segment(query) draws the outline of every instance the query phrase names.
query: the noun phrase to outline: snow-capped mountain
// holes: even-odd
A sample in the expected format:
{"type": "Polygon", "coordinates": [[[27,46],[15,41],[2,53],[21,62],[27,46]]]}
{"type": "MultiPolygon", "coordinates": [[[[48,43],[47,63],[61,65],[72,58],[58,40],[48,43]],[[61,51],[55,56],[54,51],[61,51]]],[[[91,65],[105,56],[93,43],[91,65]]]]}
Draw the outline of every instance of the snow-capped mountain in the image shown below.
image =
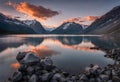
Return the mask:
{"type": "Polygon", "coordinates": [[[36,20],[24,20],[23,23],[29,26],[36,23],[36,20]]]}
{"type": "Polygon", "coordinates": [[[89,26],[85,31],[85,33],[94,34],[107,34],[119,32],[117,31],[120,30],[120,6],[116,6],[118,7],[115,7],[110,11],[104,15],[100,18],[98,19],[89,26]]]}
{"type": "Polygon", "coordinates": [[[6,16],[1,13],[0,14],[0,33],[3,34],[35,34],[36,32],[34,30],[30,28],[25,24],[23,22],[16,19],[10,18],[6,16]]]}
{"type": "Polygon", "coordinates": [[[54,27],[52,28],[44,27],[44,28],[48,33],[54,30],[55,28],[54,27]]]}
{"type": "Polygon", "coordinates": [[[66,22],[68,23],[64,23],[60,26],[51,32],[53,34],[79,34],[83,33],[83,29],[81,25],[74,22],[66,22]]]}
{"type": "Polygon", "coordinates": [[[44,28],[41,24],[41,23],[35,20],[26,20],[22,22],[27,25],[35,31],[36,33],[41,34],[45,34],[46,32],[44,28]]]}
{"type": "Polygon", "coordinates": [[[81,24],[81,26],[82,26],[84,30],[88,28],[88,25],[81,24]]]}
{"type": "Polygon", "coordinates": [[[19,19],[10,18],[1,13],[0,14],[0,34],[38,34],[45,33],[45,31],[41,24],[38,22],[34,20],[29,20],[23,21],[17,20],[19,19]]]}

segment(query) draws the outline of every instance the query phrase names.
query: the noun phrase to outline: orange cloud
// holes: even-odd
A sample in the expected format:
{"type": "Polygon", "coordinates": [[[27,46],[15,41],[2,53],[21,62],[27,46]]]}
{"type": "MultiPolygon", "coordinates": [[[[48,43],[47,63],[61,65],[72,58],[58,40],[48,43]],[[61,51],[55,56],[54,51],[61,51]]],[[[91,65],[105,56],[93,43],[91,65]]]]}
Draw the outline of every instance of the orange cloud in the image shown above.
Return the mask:
{"type": "Polygon", "coordinates": [[[91,43],[83,43],[83,42],[79,44],[73,45],[63,44],[60,40],[54,39],[54,41],[51,39],[46,39],[48,43],[49,42],[54,42],[54,43],[59,45],[63,48],[72,49],[80,51],[79,50],[83,51],[94,52],[98,51],[95,49],[91,49],[91,47],[96,47],[91,43]],[[85,45],[86,44],[88,45],[85,45]]]}
{"type": "Polygon", "coordinates": [[[37,47],[31,46],[31,49],[26,51],[29,52],[33,52],[38,55],[38,56],[43,57],[54,55],[60,54],[59,53],[59,52],[52,50],[47,46],[39,46],[37,47]]]}
{"type": "Polygon", "coordinates": [[[34,5],[27,2],[21,2],[20,4],[16,4],[9,1],[7,4],[8,5],[13,7],[18,11],[22,13],[27,14],[27,15],[37,19],[39,20],[43,20],[41,21],[46,20],[47,20],[47,19],[57,15],[60,13],[58,11],[54,11],[52,10],[39,5],[39,6],[34,5]]]}
{"type": "Polygon", "coordinates": [[[91,21],[95,21],[95,20],[100,18],[100,16],[88,16],[87,15],[86,20],[91,21]]]}
{"type": "Polygon", "coordinates": [[[63,21],[63,23],[68,22],[72,22],[79,23],[80,24],[84,22],[91,21],[91,22],[96,20],[97,19],[101,17],[99,16],[88,16],[84,17],[81,17],[71,18],[63,21]]]}
{"type": "Polygon", "coordinates": [[[65,22],[72,22],[79,23],[84,22],[86,21],[82,18],[78,17],[76,18],[72,18],[62,21],[65,22]]]}

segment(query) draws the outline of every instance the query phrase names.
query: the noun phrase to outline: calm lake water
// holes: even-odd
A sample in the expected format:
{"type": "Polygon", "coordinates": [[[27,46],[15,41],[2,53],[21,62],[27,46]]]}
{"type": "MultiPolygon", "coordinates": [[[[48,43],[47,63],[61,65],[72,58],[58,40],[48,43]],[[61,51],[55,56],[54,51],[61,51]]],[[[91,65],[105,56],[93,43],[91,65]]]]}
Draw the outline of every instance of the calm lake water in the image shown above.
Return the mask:
{"type": "Polygon", "coordinates": [[[70,36],[64,35],[65,36],[49,35],[11,35],[1,35],[0,38],[0,82],[5,82],[9,76],[13,75],[12,74],[19,66],[15,58],[18,52],[27,51],[32,51],[34,52],[41,57],[44,57],[49,56],[53,60],[54,64],[63,70],[68,72],[71,74],[76,74],[81,72],[87,66],[92,63],[93,64],[97,64],[101,66],[104,66],[108,64],[113,64],[114,62],[113,60],[105,57],[104,56],[106,53],[105,49],[109,49],[116,48],[120,47],[120,45],[119,41],[115,40],[115,39],[110,37],[96,36],[78,36],[72,35],[70,36]]]}

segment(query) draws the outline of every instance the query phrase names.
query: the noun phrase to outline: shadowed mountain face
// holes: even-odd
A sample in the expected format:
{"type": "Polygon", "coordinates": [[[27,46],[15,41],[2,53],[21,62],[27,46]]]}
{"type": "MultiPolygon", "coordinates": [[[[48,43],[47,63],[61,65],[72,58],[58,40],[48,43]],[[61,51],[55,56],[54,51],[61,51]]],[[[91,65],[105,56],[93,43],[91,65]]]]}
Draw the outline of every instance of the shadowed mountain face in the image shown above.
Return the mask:
{"type": "Polygon", "coordinates": [[[31,21],[31,25],[27,25],[25,22],[17,20],[17,19],[10,18],[0,13],[0,34],[38,34],[45,33],[45,31],[41,24],[39,22],[35,21],[31,21]]]}
{"type": "Polygon", "coordinates": [[[45,34],[46,32],[46,31],[41,24],[41,23],[35,20],[24,20],[26,21],[22,21],[29,26],[31,28],[38,34],[45,34]]]}
{"type": "Polygon", "coordinates": [[[82,34],[83,33],[83,29],[81,25],[73,22],[69,22],[62,24],[62,25],[51,32],[51,34],[82,34]]]}
{"type": "Polygon", "coordinates": [[[110,11],[104,15],[100,18],[98,19],[89,26],[85,31],[85,33],[90,34],[104,34],[115,33],[119,33],[120,31],[117,30],[120,30],[120,6],[118,6],[114,8],[110,11]]]}

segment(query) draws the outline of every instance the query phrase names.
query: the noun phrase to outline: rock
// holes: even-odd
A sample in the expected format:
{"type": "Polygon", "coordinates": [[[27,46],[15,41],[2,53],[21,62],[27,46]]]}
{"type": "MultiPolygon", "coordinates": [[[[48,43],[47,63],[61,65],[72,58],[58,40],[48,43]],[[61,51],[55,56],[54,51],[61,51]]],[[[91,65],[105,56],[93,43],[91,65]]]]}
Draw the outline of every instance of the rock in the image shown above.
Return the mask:
{"type": "Polygon", "coordinates": [[[63,74],[65,78],[69,76],[69,73],[65,72],[61,73],[63,74]]]}
{"type": "Polygon", "coordinates": [[[42,80],[42,82],[44,82],[48,81],[48,79],[49,73],[46,73],[41,76],[42,80]]]}
{"type": "Polygon", "coordinates": [[[47,57],[45,59],[41,60],[41,64],[45,70],[50,71],[54,68],[53,65],[53,63],[51,59],[47,57]]]}
{"type": "Polygon", "coordinates": [[[114,76],[113,78],[113,82],[120,82],[120,77],[118,76],[114,76]]]}
{"type": "Polygon", "coordinates": [[[51,80],[54,75],[54,73],[50,72],[52,73],[46,73],[42,75],[42,81],[45,82],[47,81],[48,82],[51,80]]]}
{"type": "Polygon", "coordinates": [[[53,65],[53,61],[48,57],[47,57],[41,61],[42,65],[52,66],[53,65]]]}
{"type": "MultiPolygon", "coordinates": [[[[48,57],[47,57],[43,59],[40,58],[35,55],[34,53],[30,52],[23,52],[21,53],[22,52],[18,53],[17,57],[16,58],[19,62],[20,63],[20,67],[18,68],[18,72],[15,72],[13,75],[12,79],[9,79],[9,81],[14,82],[120,82],[120,77],[119,79],[120,73],[120,69],[117,64],[112,65],[110,64],[103,68],[101,68],[97,65],[90,64],[90,66],[86,68],[84,72],[79,74],[80,75],[74,75],[70,76],[69,73],[65,72],[64,72],[60,69],[53,65],[53,64],[52,60],[48,57]]],[[[113,54],[110,54],[110,56],[108,56],[116,60],[120,58],[120,56],[118,52],[119,50],[118,51],[114,50],[113,49],[113,54]]],[[[118,63],[119,65],[119,62],[118,63]]]]}
{"type": "Polygon", "coordinates": [[[40,75],[42,73],[41,70],[44,70],[39,66],[35,66],[34,69],[36,75],[40,75]]]}
{"type": "Polygon", "coordinates": [[[13,74],[12,81],[13,82],[18,82],[22,80],[22,73],[20,72],[16,72],[13,74]]]}
{"type": "Polygon", "coordinates": [[[90,77],[89,82],[95,82],[95,78],[91,78],[90,77]]]}
{"type": "Polygon", "coordinates": [[[35,55],[34,53],[30,52],[29,53],[28,52],[22,61],[22,63],[28,65],[32,65],[40,62],[40,58],[35,55]]]}
{"type": "Polygon", "coordinates": [[[16,57],[16,58],[18,61],[19,62],[24,58],[27,53],[25,52],[19,52],[16,57]]]}
{"type": "Polygon", "coordinates": [[[18,72],[19,71],[23,73],[25,73],[27,68],[27,65],[22,65],[18,68],[18,72]]]}
{"type": "Polygon", "coordinates": [[[46,70],[41,70],[41,73],[44,74],[48,73],[48,71],[46,70]]]}
{"type": "Polygon", "coordinates": [[[77,80],[75,75],[72,75],[70,79],[71,81],[76,82],[77,80]]]}
{"type": "Polygon", "coordinates": [[[48,81],[50,81],[54,75],[56,73],[51,73],[53,72],[49,73],[48,77],[48,81]]]}
{"type": "Polygon", "coordinates": [[[53,69],[52,70],[53,73],[58,73],[62,71],[56,67],[53,69]]]}
{"type": "Polygon", "coordinates": [[[58,80],[61,81],[59,80],[63,77],[62,76],[60,73],[56,73],[53,77],[52,79],[54,80],[58,80]]]}
{"type": "Polygon", "coordinates": [[[107,82],[109,80],[109,76],[107,75],[101,74],[100,77],[101,78],[103,82],[107,82]]]}
{"type": "Polygon", "coordinates": [[[34,73],[34,68],[30,66],[27,68],[27,72],[30,76],[31,75],[34,73]]]}
{"type": "Polygon", "coordinates": [[[109,82],[114,82],[112,80],[108,80],[110,81],[106,81],[109,82]]]}
{"type": "Polygon", "coordinates": [[[80,75],[80,80],[84,80],[84,81],[88,80],[88,79],[85,74],[81,74],[83,75],[80,75]]]}
{"type": "Polygon", "coordinates": [[[59,82],[56,80],[52,80],[49,82],[59,82]]]}
{"type": "Polygon", "coordinates": [[[38,78],[35,74],[31,76],[28,82],[38,82],[38,78]]]}

